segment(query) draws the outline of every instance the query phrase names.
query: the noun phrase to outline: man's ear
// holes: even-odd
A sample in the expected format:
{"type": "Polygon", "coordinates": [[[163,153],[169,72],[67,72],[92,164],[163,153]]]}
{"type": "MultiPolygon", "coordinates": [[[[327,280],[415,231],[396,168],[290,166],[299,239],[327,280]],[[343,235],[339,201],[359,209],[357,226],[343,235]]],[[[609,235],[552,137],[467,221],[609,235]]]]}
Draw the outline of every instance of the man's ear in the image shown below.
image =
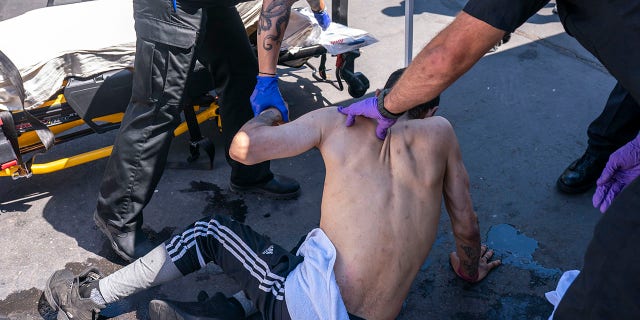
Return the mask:
{"type": "Polygon", "coordinates": [[[381,90],[380,89],[376,89],[375,94],[376,97],[380,94],[381,90]]]}
{"type": "Polygon", "coordinates": [[[427,113],[426,117],[432,117],[436,112],[439,108],[439,106],[436,106],[432,108],[427,111],[427,113]]]}

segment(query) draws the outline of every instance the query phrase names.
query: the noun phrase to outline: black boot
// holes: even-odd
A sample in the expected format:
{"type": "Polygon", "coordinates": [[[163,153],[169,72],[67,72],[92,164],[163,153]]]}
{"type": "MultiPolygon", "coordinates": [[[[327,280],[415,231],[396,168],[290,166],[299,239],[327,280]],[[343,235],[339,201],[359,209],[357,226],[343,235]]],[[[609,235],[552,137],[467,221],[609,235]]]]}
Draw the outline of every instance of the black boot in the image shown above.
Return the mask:
{"type": "Polygon", "coordinates": [[[608,155],[603,155],[588,151],[586,151],[581,157],[569,165],[557,180],[557,188],[562,192],[569,194],[575,194],[584,193],[595,185],[597,180],[600,176],[608,160],[608,155]]]}
{"type": "Polygon", "coordinates": [[[247,185],[247,186],[230,183],[230,190],[236,193],[253,193],[262,195],[274,199],[293,199],[299,196],[300,192],[300,186],[298,182],[293,179],[279,175],[274,175],[272,179],[264,183],[253,185],[247,185]]]}
{"type": "Polygon", "coordinates": [[[94,222],[98,227],[107,237],[112,247],[117,254],[127,262],[131,262],[149,253],[154,247],[154,246],[139,226],[135,230],[127,232],[123,232],[107,224],[96,212],[94,215],[94,222]]]}
{"type": "Polygon", "coordinates": [[[228,298],[223,294],[219,292],[212,297],[196,302],[183,302],[167,300],[152,300],[149,305],[149,316],[151,320],[238,320],[245,319],[244,311],[239,303],[233,298],[228,298]]]}

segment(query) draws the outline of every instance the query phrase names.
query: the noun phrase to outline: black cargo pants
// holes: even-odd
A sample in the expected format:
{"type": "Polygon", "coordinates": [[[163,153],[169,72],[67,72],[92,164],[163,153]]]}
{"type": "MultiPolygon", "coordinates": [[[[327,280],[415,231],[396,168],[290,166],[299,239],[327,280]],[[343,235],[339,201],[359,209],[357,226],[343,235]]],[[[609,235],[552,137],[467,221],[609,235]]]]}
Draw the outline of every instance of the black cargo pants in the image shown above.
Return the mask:
{"type": "Polygon", "coordinates": [[[555,320],[592,319],[638,319],[640,315],[640,275],[638,271],[640,260],[640,177],[627,186],[614,200],[595,227],[594,233],[584,257],[584,265],[581,272],[568,289],[558,306],[554,316],[555,320]]]}
{"type": "Polygon", "coordinates": [[[181,121],[181,103],[187,80],[197,58],[210,69],[219,99],[225,155],[231,167],[231,183],[242,185],[266,182],[273,177],[267,162],[251,166],[245,166],[229,158],[227,151],[234,135],[244,123],[253,117],[249,98],[256,83],[257,61],[249,42],[244,26],[234,5],[240,1],[216,0],[178,0],[175,11],[171,0],[133,0],[137,43],[132,96],[114,144],[100,188],[96,213],[114,227],[126,232],[142,225],[142,210],[150,200],[164,170],[174,130],[181,121]]]}
{"type": "Polygon", "coordinates": [[[602,114],[591,123],[588,129],[589,145],[588,150],[598,154],[602,154],[607,156],[632,139],[636,137],[640,128],[640,8],[638,1],[618,0],[603,1],[591,0],[557,0],[560,19],[567,32],[574,37],[605,66],[618,82],[609,97],[602,114]]]}

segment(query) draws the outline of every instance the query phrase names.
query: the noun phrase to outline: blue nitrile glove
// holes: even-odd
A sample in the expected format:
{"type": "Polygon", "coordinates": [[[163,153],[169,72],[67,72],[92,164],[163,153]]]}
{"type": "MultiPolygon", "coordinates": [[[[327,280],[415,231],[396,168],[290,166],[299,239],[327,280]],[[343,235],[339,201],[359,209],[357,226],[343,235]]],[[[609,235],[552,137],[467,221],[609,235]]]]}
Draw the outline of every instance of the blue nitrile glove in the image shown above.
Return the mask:
{"type": "Polygon", "coordinates": [[[253,92],[250,98],[254,115],[257,116],[263,111],[271,107],[275,107],[281,112],[283,121],[288,123],[288,109],[286,104],[283,99],[278,86],[278,76],[269,77],[271,76],[257,76],[257,83],[253,92]]]}
{"type": "Polygon", "coordinates": [[[326,9],[324,9],[318,12],[314,11],[313,12],[314,16],[316,19],[319,25],[321,26],[322,30],[326,30],[329,26],[331,22],[331,18],[326,9]]]}
{"type": "Polygon", "coordinates": [[[354,124],[356,116],[362,116],[376,120],[378,124],[376,130],[376,135],[379,139],[384,140],[387,134],[387,130],[396,122],[396,119],[390,119],[379,113],[377,106],[377,97],[371,97],[354,103],[347,107],[338,107],[338,111],[343,114],[348,115],[345,124],[348,128],[354,124]]]}

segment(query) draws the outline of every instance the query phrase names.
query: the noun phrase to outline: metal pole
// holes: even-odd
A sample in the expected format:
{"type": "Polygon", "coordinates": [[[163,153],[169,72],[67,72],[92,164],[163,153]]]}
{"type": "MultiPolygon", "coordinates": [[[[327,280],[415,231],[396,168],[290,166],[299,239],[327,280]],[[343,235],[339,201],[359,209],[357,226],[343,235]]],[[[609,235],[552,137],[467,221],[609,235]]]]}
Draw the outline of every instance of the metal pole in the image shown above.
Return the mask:
{"type": "Polygon", "coordinates": [[[405,0],[405,68],[409,65],[412,60],[413,33],[413,20],[414,4],[414,0],[405,0]]]}

